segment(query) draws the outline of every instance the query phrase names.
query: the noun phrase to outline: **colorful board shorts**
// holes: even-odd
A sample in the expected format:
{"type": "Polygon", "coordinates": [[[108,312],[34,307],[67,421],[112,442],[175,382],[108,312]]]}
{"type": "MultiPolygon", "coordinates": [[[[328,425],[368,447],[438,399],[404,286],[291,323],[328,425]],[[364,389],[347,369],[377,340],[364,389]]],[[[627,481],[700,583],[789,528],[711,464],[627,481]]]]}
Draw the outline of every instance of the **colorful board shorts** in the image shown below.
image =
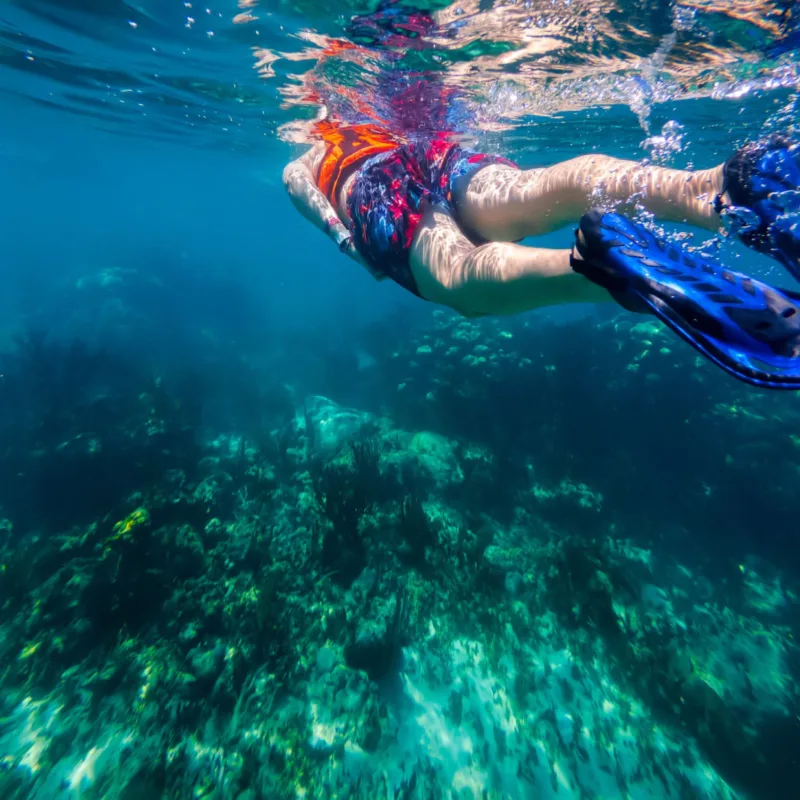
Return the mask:
{"type": "MultiPolygon", "coordinates": [[[[472,152],[444,139],[425,139],[404,144],[389,152],[374,157],[361,166],[351,187],[347,200],[352,225],[351,229],[358,252],[373,269],[419,296],[419,292],[410,268],[410,250],[414,235],[421,220],[423,202],[446,204],[457,220],[457,211],[452,202],[453,185],[458,178],[471,175],[489,164],[500,164],[516,168],[515,164],[500,157],[472,152]]],[[[471,240],[477,244],[481,241],[465,230],[471,240]]]]}

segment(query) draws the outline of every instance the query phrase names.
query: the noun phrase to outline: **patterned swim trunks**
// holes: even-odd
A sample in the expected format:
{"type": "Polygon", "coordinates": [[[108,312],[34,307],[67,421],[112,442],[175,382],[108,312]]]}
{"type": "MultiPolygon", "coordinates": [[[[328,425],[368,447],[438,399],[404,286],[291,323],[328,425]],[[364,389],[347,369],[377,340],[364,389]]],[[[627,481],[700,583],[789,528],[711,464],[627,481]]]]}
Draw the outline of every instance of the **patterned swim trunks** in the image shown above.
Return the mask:
{"type": "Polygon", "coordinates": [[[414,235],[421,221],[423,202],[444,203],[457,218],[452,201],[453,184],[457,179],[473,174],[485,166],[495,164],[517,167],[512,162],[500,157],[464,150],[458,145],[441,138],[433,138],[406,143],[389,152],[370,159],[359,170],[347,197],[348,209],[352,222],[352,232],[358,252],[372,268],[419,296],[419,292],[410,268],[410,250],[414,235]]]}

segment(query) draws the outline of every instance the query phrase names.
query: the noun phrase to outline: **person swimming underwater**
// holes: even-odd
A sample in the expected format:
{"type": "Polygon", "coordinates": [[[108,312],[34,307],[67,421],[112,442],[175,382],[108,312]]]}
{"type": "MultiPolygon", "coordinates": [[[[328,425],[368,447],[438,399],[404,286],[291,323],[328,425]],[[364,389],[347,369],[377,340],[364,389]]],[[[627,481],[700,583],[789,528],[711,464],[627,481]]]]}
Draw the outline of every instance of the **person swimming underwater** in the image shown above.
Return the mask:
{"type": "MultiPolygon", "coordinates": [[[[739,379],[762,387],[800,389],[800,294],[769,285],[657,237],[640,224],[618,214],[591,208],[598,191],[611,203],[625,203],[635,192],[641,204],[660,220],[684,222],[708,230],[718,230],[727,215],[744,244],[781,262],[800,281],[800,143],[779,136],[747,145],[723,165],[695,172],[643,165],[602,155],[585,155],[545,168],[524,170],[505,158],[464,149],[448,131],[393,129],[379,124],[348,124],[331,117],[315,125],[316,145],[284,169],[283,181],[296,208],[377,279],[389,278],[417,296],[469,316],[513,314],[549,305],[615,300],[629,311],[653,314],[715,364],[739,379]],[[546,249],[521,246],[518,240],[554,230],[580,219],[572,248],[546,249]]],[[[369,18],[358,18],[359,30],[376,28],[398,37],[409,24],[417,36],[429,27],[429,19],[390,7],[369,18]]]]}

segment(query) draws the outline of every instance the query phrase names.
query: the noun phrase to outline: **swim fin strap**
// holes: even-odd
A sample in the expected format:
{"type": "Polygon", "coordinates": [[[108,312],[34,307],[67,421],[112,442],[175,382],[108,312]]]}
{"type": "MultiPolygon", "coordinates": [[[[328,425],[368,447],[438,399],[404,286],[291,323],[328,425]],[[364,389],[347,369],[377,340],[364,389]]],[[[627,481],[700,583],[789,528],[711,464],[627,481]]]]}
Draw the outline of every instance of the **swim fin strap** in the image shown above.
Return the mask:
{"type": "Polygon", "coordinates": [[[677,245],[660,240],[642,226],[616,214],[594,210],[584,215],[576,232],[577,258],[573,250],[572,266],[575,271],[608,290],[621,306],[635,312],[653,314],[702,354],[734,377],[756,386],[777,389],[800,389],[800,293],[786,291],[725,268],[709,259],[692,254],[677,245]]]}

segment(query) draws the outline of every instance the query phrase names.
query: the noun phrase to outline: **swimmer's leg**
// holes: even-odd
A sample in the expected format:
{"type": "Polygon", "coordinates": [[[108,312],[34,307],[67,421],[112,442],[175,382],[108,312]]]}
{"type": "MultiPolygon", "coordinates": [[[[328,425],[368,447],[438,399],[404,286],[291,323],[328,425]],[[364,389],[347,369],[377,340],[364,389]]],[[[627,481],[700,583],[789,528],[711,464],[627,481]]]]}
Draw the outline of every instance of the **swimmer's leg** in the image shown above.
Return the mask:
{"type": "Polygon", "coordinates": [[[638,202],[661,219],[683,222],[715,231],[721,222],[714,208],[714,199],[723,189],[723,167],[694,172],[650,166],[600,155],[586,155],[546,168],[523,171],[502,165],[489,165],[470,176],[456,179],[453,188],[453,199],[460,219],[467,228],[489,241],[515,241],[526,236],[543,234],[573,222],[592,207],[605,201],[625,202],[635,194],[638,202]]]}
{"type": "Polygon", "coordinates": [[[570,265],[570,250],[530,248],[508,243],[491,243],[476,247],[465,237],[450,214],[444,208],[430,208],[425,213],[413,241],[411,252],[411,269],[421,296],[428,300],[450,307],[466,316],[514,314],[539,307],[580,302],[606,302],[612,299],[607,291],[574,271],[570,265]]]}
{"type": "Polygon", "coordinates": [[[800,294],[780,290],[654,238],[646,229],[615,214],[593,211],[582,218],[573,255],[570,251],[534,249],[506,243],[492,243],[474,248],[461,232],[447,210],[429,208],[416,232],[411,251],[411,269],[421,296],[470,316],[509,314],[547,305],[614,299],[630,311],[654,314],[707,358],[738,379],[766,388],[800,390],[800,294]]]}

